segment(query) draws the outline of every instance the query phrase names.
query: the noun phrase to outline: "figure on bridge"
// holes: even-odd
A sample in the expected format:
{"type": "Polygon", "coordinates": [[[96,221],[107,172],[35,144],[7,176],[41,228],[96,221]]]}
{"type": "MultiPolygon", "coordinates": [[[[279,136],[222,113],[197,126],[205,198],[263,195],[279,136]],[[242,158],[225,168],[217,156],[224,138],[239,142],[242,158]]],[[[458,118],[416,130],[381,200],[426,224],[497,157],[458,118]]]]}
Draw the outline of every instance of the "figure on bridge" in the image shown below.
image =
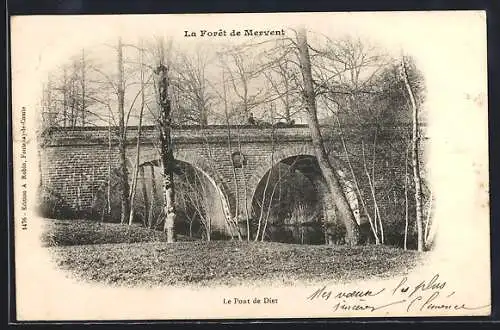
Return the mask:
{"type": "Polygon", "coordinates": [[[286,122],[280,121],[277,122],[273,125],[277,128],[283,128],[290,127],[294,125],[295,125],[295,120],[290,120],[289,122],[286,122]]]}
{"type": "Polygon", "coordinates": [[[257,123],[252,113],[249,113],[248,122],[248,124],[253,125],[257,125],[257,123]]]}
{"type": "Polygon", "coordinates": [[[249,125],[259,126],[264,127],[272,127],[281,128],[290,127],[294,125],[295,125],[295,120],[291,120],[286,122],[280,121],[274,123],[270,123],[262,120],[256,119],[253,115],[253,113],[249,113],[249,116],[247,120],[249,125]]]}

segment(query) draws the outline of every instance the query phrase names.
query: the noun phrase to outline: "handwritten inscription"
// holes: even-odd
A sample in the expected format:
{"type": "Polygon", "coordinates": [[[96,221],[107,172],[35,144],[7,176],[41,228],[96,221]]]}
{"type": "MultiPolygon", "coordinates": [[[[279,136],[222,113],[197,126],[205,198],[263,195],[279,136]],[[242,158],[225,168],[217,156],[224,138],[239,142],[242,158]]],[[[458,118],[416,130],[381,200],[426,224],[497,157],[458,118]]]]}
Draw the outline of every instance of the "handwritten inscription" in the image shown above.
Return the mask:
{"type": "Polygon", "coordinates": [[[446,285],[445,281],[439,282],[439,274],[437,274],[432,277],[430,281],[426,282],[425,280],[420,282],[419,284],[415,286],[411,289],[411,286],[407,284],[407,278],[403,278],[399,284],[395,287],[393,291],[393,295],[399,292],[404,294],[409,293],[408,297],[412,297],[416,293],[423,292],[431,290],[441,290],[445,289],[446,285]]]}
{"type": "Polygon", "coordinates": [[[358,289],[334,292],[325,286],[317,289],[308,296],[306,300],[313,301],[331,302],[333,312],[350,311],[362,311],[373,312],[386,309],[395,306],[400,306],[404,312],[433,312],[447,310],[475,310],[485,308],[491,305],[471,305],[461,301],[457,301],[455,296],[456,292],[450,289],[446,281],[441,278],[439,274],[435,274],[432,278],[412,283],[406,277],[401,279],[394,287],[384,287],[373,289],[358,289]],[[383,301],[383,303],[374,303],[378,300],[383,301]],[[376,299],[377,295],[385,299],[376,299]]]}
{"type": "MultiPolygon", "coordinates": [[[[360,298],[369,296],[373,297],[379,294],[385,290],[385,287],[377,292],[375,292],[375,293],[371,290],[360,291],[356,290],[344,292],[342,291],[338,293],[333,297],[338,298],[360,298]]],[[[332,291],[328,291],[326,290],[326,286],[325,286],[315,292],[310,296],[307,298],[311,299],[320,298],[327,300],[331,297],[332,293],[332,291]]]]}

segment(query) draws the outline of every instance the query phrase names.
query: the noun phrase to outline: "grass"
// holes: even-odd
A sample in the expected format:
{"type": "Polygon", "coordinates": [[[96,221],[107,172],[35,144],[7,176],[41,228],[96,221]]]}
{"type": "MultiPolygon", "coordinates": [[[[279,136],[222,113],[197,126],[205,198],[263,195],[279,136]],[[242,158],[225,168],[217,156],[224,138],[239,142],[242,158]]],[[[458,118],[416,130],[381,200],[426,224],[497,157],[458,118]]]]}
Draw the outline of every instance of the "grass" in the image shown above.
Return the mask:
{"type": "MultiPolygon", "coordinates": [[[[83,220],[61,220],[45,219],[45,229],[41,239],[43,246],[67,246],[76,245],[99,244],[133,243],[142,242],[158,242],[167,240],[164,233],[160,231],[152,230],[136,225],[129,226],[112,223],[106,223],[83,220]]],[[[181,237],[181,240],[188,240],[188,237],[181,237]]]]}
{"type": "Polygon", "coordinates": [[[45,236],[51,238],[46,245],[53,253],[54,260],[58,267],[68,271],[75,277],[88,281],[104,282],[111,285],[130,286],[186,285],[199,286],[277,283],[281,285],[292,285],[298,282],[327,281],[345,281],[378,277],[388,277],[404,274],[417,265],[421,259],[420,253],[384,246],[367,245],[351,248],[344,246],[321,246],[288,244],[269,242],[212,241],[183,241],[172,244],[164,243],[162,232],[157,232],[134,226],[126,232],[125,226],[114,224],[98,224],[79,221],[72,223],[50,221],[49,229],[53,231],[45,236]]]}

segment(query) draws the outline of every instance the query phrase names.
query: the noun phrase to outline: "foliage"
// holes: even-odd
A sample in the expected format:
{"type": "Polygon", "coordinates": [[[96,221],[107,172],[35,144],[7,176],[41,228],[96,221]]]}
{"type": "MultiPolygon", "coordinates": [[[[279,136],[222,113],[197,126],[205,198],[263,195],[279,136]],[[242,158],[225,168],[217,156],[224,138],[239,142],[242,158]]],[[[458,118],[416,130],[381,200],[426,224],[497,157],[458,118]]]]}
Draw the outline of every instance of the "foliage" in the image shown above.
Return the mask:
{"type": "Polygon", "coordinates": [[[49,218],[62,219],[70,219],[75,217],[76,213],[70,205],[56,192],[52,189],[42,187],[38,195],[37,212],[40,216],[49,218]]]}
{"type": "Polygon", "coordinates": [[[109,199],[111,212],[108,212],[108,183],[106,182],[101,185],[96,192],[93,200],[90,212],[91,217],[88,219],[112,222],[119,222],[121,213],[121,201],[120,197],[121,195],[120,174],[119,169],[113,168],[110,176],[108,180],[110,185],[110,192],[109,199]]]}

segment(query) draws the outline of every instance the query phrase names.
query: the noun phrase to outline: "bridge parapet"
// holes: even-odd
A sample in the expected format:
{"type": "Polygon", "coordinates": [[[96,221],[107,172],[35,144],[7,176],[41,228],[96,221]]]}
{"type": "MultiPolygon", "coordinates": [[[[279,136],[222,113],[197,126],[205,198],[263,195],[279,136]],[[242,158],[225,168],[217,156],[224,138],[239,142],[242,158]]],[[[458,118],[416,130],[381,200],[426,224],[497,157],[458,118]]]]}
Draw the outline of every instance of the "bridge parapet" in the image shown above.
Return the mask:
{"type": "MultiPolygon", "coordinates": [[[[228,136],[231,136],[231,143],[246,142],[270,142],[273,135],[276,142],[295,142],[302,141],[307,142],[311,140],[309,128],[305,125],[298,125],[283,127],[236,125],[229,126],[221,125],[211,125],[206,127],[192,126],[181,126],[173,127],[172,132],[174,144],[205,143],[227,143],[228,136]]],[[[43,147],[71,145],[107,145],[109,141],[109,128],[105,126],[97,127],[54,127],[44,132],[41,136],[40,142],[43,147]]],[[[141,138],[143,144],[153,144],[159,140],[157,127],[153,126],[143,126],[141,138]]],[[[329,125],[322,125],[321,129],[324,139],[339,135],[339,131],[337,127],[329,125]]],[[[136,144],[138,126],[128,126],[127,131],[127,144],[136,144]]],[[[366,125],[350,125],[343,128],[344,134],[348,135],[371,128],[366,125]]],[[[113,146],[118,143],[118,127],[111,127],[111,138],[113,146]]],[[[398,125],[384,128],[386,134],[392,131],[408,129],[408,125],[398,125]]],[[[378,138],[384,139],[383,135],[379,133],[378,138]]],[[[427,138],[424,131],[423,139],[427,138]]]]}
{"type": "MultiPolygon", "coordinates": [[[[235,126],[214,125],[203,127],[194,126],[173,127],[172,132],[174,144],[191,143],[218,142],[227,141],[229,135],[231,138],[231,142],[266,142],[270,141],[272,136],[279,141],[306,141],[310,140],[310,133],[307,125],[298,125],[286,127],[277,127],[235,126]]],[[[79,127],[75,128],[63,127],[55,127],[48,130],[41,136],[41,146],[79,145],[100,145],[109,143],[109,127],[79,127]]],[[[141,136],[142,143],[153,143],[159,140],[158,131],[155,126],[143,126],[141,136]]],[[[137,136],[138,127],[131,126],[127,128],[127,144],[135,144],[137,136]]],[[[113,145],[117,143],[118,127],[113,127],[111,131],[111,137],[113,145]]]]}

